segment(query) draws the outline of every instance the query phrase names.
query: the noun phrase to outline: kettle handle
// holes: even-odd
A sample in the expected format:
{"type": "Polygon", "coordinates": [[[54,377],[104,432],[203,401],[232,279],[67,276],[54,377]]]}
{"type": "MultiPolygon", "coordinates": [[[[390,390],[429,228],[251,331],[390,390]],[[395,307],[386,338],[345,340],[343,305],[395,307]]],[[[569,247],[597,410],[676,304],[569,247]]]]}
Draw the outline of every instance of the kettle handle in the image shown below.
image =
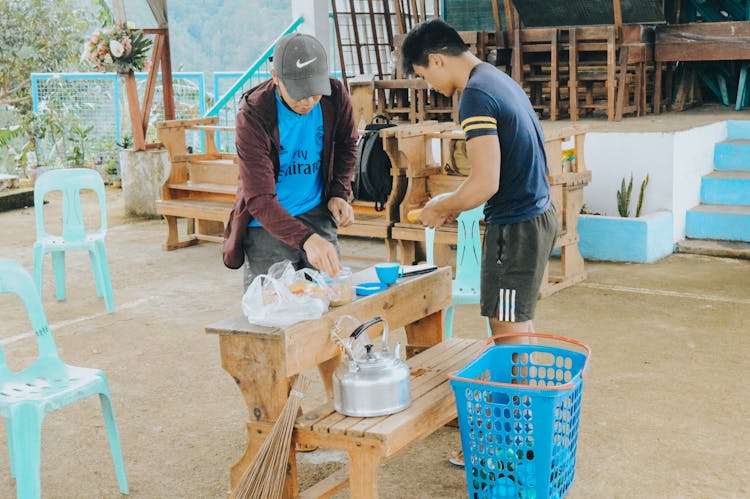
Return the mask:
{"type": "Polygon", "coordinates": [[[373,325],[379,322],[383,322],[384,323],[382,340],[383,344],[387,344],[388,334],[388,327],[387,323],[382,317],[378,316],[362,324],[355,329],[351,334],[347,343],[347,347],[351,348],[352,343],[368,328],[373,325]]]}

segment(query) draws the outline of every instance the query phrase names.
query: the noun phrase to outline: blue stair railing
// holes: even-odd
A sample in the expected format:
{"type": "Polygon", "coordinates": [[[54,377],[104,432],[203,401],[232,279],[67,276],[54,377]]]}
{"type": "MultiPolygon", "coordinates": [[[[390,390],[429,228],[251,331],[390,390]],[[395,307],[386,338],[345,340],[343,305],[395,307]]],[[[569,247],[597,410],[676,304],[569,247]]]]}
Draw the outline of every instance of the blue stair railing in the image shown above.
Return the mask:
{"type": "MultiPolygon", "coordinates": [[[[294,21],[275,39],[242,75],[216,102],[203,116],[208,117],[219,116],[219,126],[234,126],[235,122],[239,98],[242,93],[268,78],[269,71],[268,60],[272,54],[276,43],[283,37],[295,31],[304,21],[304,17],[299,17],[294,21]]],[[[221,150],[234,150],[234,132],[219,132],[217,138],[217,146],[221,150]]]]}

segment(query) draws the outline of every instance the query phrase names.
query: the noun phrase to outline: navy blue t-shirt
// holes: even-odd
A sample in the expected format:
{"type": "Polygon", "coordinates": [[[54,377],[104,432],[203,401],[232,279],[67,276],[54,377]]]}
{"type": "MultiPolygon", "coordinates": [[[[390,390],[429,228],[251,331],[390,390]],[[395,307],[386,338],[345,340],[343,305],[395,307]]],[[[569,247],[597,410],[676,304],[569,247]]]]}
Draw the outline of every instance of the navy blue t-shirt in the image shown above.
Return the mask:
{"type": "Polygon", "coordinates": [[[492,224],[510,224],[526,221],[534,218],[547,210],[551,202],[546,174],[546,160],[543,135],[540,123],[524,90],[511,78],[488,63],[481,63],[473,68],[466,86],[461,95],[459,106],[459,119],[467,140],[482,135],[497,135],[500,143],[501,158],[499,190],[487,203],[485,210],[485,222],[492,224]]]}

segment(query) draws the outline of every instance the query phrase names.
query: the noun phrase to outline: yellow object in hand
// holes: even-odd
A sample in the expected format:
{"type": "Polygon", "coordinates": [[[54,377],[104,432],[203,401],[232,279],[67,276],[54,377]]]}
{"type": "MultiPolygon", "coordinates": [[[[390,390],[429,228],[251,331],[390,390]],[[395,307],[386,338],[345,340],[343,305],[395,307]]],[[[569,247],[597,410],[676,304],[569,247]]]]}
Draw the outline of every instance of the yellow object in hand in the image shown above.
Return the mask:
{"type": "Polygon", "coordinates": [[[407,213],[407,218],[408,222],[413,223],[418,223],[421,215],[422,210],[420,207],[419,209],[415,209],[411,210],[407,213]]]}

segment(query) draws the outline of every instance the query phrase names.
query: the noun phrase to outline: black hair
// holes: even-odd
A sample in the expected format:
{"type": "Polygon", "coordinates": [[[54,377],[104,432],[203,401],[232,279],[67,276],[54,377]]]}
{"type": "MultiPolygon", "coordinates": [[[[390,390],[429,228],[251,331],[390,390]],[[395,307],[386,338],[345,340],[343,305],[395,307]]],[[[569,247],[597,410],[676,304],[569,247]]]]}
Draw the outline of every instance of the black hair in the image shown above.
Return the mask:
{"type": "Polygon", "coordinates": [[[453,56],[458,56],[467,51],[468,49],[464,41],[455,29],[447,23],[439,19],[434,19],[419,24],[410,30],[402,43],[400,53],[402,70],[406,75],[414,74],[413,65],[428,66],[428,56],[435,53],[453,56]]]}

